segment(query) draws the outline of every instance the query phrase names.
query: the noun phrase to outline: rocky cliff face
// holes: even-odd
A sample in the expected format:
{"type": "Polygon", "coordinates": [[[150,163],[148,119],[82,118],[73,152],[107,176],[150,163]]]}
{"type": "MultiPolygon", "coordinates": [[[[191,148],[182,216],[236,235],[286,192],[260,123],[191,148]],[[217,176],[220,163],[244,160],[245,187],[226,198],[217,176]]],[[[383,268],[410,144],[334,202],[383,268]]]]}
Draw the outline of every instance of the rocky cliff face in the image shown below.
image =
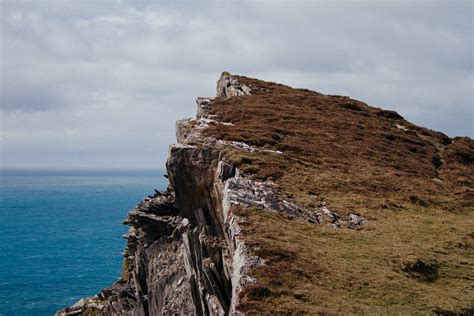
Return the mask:
{"type": "MultiPolygon", "coordinates": [[[[197,118],[178,121],[176,129],[177,143],[170,146],[167,169],[170,184],[168,190],[148,197],[129,213],[125,223],[129,225],[122,275],[116,283],[93,297],[84,299],[57,313],[63,315],[150,315],[173,314],[220,315],[270,311],[314,313],[321,312],[385,310],[376,302],[377,309],[359,309],[359,305],[371,305],[363,299],[340,293],[341,287],[333,292],[344,300],[353,300],[352,308],[324,299],[331,287],[324,281],[333,278],[332,272],[325,273],[324,259],[317,260],[331,249],[338,249],[325,256],[336,262],[348,261],[339,257],[338,241],[349,239],[361,242],[353,247],[368,247],[363,240],[371,230],[384,229],[370,224],[381,216],[375,209],[390,209],[403,210],[403,203],[390,197],[406,195],[393,190],[381,173],[400,170],[400,177],[411,185],[423,184],[419,175],[403,177],[407,162],[399,162],[398,169],[379,164],[378,154],[368,154],[363,164],[369,170],[378,171],[367,176],[338,178],[351,167],[340,165],[332,172],[333,178],[323,177],[317,168],[327,162],[317,161],[325,149],[326,141],[320,141],[312,153],[311,141],[306,142],[305,152],[297,148],[299,141],[284,143],[285,138],[298,137],[298,127],[292,131],[274,122],[289,120],[296,112],[305,115],[304,100],[328,98],[337,101],[337,110],[323,115],[336,115],[341,110],[357,118],[355,124],[368,126],[396,142],[400,140],[412,147],[413,160],[420,151],[434,171],[426,167],[432,196],[441,198],[432,203],[419,194],[411,194],[406,203],[427,210],[423,204],[456,205],[458,214],[464,214],[465,219],[472,220],[472,191],[467,190],[472,183],[473,141],[467,138],[454,141],[460,149],[447,148],[453,141],[441,134],[414,127],[394,112],[371,108],[355,101],[334,96],[325,96],[305,90],[293,90],[287,87],[223,73],[218,79],[216,98],[197,98],[197,118]],[[257,110],[267,121],[255,124],[252,104],[245,108],[245,102],[256,100],[265,106],[257,110]],[[335,183],[344,183],[353,190],[353,195],[341,191],[335,183]],[[452,193],[458,197],[458,205],[442,199],[452,193]],[[317,239],[305,240],[314,235],[335,237],[324,242],[317,239]],[[282,99],[288,112],[273,112],[282,99]],[[440,163],[446,165],[449,159],[453,160],[452,169],[440,170],[440,163]],[[330,192],[334,192],[341,198],[336,202],[330,192]],[[289,99],[302,105],[291,107],[289,99]],[[315,244],[323,252],[315,255],[315,244]],[[288,226],[275,231],[282,223],[288,226]],[[275,275],[275,270],[282,269],[280,275],[275,275]],[[395,131],[395,137],[385,130],[395,131]],[[343,199],[350,195],[350,202],[343,199]],[[380,197],[372,198],[372,192],[380,197]]],[[[335,137],[327,131],[332,122],[328,121],[325,126],[312,125],[310,129],[318,129],[329,138],[335,137]]],[[[354,271],[354,284],[367,282],[354,271]]],[[[379,248],[375,247],[360,251],[357,256],[364,256],[364,251],[377,252],[379,248]]],[[[397,270],[410,280],[411,271],[397,270]]],[[[462,252],[460,261],[473,262],[462,252]]],[[[450,302],[446,308],[465,308],[450,302]]],[[[347,148],[365,157],[361,149],[347,148]]],[[[330,107],[320,102],[323,110],[330,112],[330,107]]],[[[425,310],[432,310],[436,307],[425,303],[425,310]]],[[[343,266],[340,278],[347,278],[343,266]]],[[[460,234],[466,234],[467,228],[463,227],[460,234]]],[[[400,261],[409,270],[410,264],[400,261]]],[[[329,161],[334,153],[325,156],[329,161]]],[[[347,160],[346,165],[357,165],[347,160]]]]}

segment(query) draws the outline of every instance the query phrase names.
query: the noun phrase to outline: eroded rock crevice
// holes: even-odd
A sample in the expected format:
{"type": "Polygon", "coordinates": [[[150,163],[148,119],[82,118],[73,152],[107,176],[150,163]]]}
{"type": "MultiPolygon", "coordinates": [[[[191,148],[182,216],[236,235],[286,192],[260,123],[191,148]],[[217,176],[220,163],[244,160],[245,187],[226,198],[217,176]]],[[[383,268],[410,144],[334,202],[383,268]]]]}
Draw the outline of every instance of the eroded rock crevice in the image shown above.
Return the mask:
{"type": "MultiPolygon", "coordinates": [[[[84,299],[58,313],[60,315],[158,315],[168,314],[229,315],[239,314],[240,293],[242,288],[257,282],[252,276],[252,270],[265,264],[264,259],[254,256],[242,237],[242,225],[245,220],[233,212],[237,208],[257,208],[284,214],[289,217],[315,224],[326,224],[335,227],[361,228],[367,221],[360,216],[351,213],[346,220],[322,203],[318,208],[310,209],[299,206],[294,201],[281,199],[272,181],[258,182],[246,177],[233,165],[225,161],[222,149],[229,148],[250,152],[262,152],[271,150],[251,146],[240,142],[232,142],[203,137],[202,132],[209,124],[228,124],[206,114],[213,102],[214,98],[197,98],[198,109],[197,120],[190,119],[178,121],[176,131],[178,143],[170,146],[166,167],[170,185],[164,193],[157,191],[143,200],[136,208],[130,211],[124,223],[131,226],[125,237],[127,241],[121,278],[110,288],[105,289],[95,297],[84,299]]],[[[223,73],[217,84],[217,97],[229,98],[251,95],[250,87],[243,85],[227,73],[223,73]]],[[[274,154],[283,154],[277,151],[270,151],[274,154]]]]}
{"type": "Polygon", "coordinates": [[[225,259],[228,254],[225,225],[217,197],[222,193],[215,191],[219,186],[215,185],[217,162],[219,153],[211,149],[202,149],[194,147],[171,146],[167,166],[170,184],[174,188],[179,207],[183,215],[190,223],[190,229],[183,236],[185,242],[186,264],[187,271],[193,288],[193,297],[196,304],[202,314],[226,314],[229,310],[231,294],[231,286],[229,274],[229,264],[225,259]]]}

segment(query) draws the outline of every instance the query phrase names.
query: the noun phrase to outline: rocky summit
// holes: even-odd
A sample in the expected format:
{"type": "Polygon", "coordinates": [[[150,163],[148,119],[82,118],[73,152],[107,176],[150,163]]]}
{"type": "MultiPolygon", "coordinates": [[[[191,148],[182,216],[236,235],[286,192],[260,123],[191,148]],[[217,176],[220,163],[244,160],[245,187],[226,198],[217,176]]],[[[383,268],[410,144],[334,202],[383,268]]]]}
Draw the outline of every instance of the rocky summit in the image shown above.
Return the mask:
{"type": "Polygon", "coordinates": [[[441,133],[414,125],[395,112],[374,107],[345,96],[329,95],[225,73],[218,79],[216,96],[197,98],[197,118],[178,121],[176,127],[177,143],[170,146],[167,167],[169,189],[151,194],[129,213],[125,223],[130,226],[120,279],[110,287],[61,311],[56,315],[161,315],[166,314],[217,315],[285,313],[290,314],[474,314],[474,141],[467,137],[451,138],[441,133]]]}

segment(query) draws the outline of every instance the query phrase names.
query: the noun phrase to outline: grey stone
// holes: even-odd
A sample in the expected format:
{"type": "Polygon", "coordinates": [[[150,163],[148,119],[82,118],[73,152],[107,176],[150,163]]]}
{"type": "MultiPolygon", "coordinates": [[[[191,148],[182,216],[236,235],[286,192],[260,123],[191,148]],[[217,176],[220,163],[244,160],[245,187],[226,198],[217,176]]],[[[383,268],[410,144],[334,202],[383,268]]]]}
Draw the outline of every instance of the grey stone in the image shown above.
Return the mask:
{"type": "MultiPolygon", "coordinates": [[[[231,125],[208,113],[214,98],[197,98],[198,107],[197,119],[187,119],[176,122],[177,144],[170,145],[166,168],[170,186],[165,192],[155,191],[130,211],[124,223],[131,227],[124,236],[127,240],[121,277],[116,283],[96,296],[82,299],[72,306],[59,311],[57,315],[151,315],[173,314],[190,315],[238,315],[242,288],[257,282],[252,276],[252,270],[266,263],[263,259],[253,255],[241,236],[244,220],[233,212],[234,207],[255,207],[279,213],[298,220],[302,220],[315,224],[328,224],[334,227],[347,227],[359,230],[366,222],[364,218],[352,213],[345,222],[323,202],[316,208],[305,208],[290,200],[281,200],[273,182],[259,182],[242,176],[236,167],[222,160],[223,149],[231,148],[248,152],[267,152],[273,154],[283,153],[254,147],[244,143],[220,140],[203,136],[202,132],[211,124],[231,125]]],[[[250,94],[251,89],[226,72],[217,81],[217,97],[238,97],[250,94]]]]}
{"type": "Polygon", "coordinates": [[[217,82],[216,89],[216,97],[223,97],[227,98],[239,96],[250,95],[251,89],[247,85],[239,83],[237,79],[227,72],[223,72],[217,82]]]}
{"type": "Polygon", "coordinates": [[[355,229],[361,229],[364,224],[366,224],[367,220],[361,216],[356,214],[351,214],[353,213],[349,214],[348,225],[347,223],[348,228],[355,229]]]}

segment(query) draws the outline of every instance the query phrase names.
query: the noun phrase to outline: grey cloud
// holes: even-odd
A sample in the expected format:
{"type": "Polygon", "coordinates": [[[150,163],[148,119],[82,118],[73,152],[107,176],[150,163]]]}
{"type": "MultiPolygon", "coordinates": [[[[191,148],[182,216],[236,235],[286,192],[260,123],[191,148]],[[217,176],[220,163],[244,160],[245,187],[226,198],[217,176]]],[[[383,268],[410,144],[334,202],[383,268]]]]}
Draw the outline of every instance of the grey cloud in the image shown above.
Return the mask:
{"type": "Polygon", "coordinates": [[[36,111],[43,111],[64,105],[65,99],[51,87],[47,85],[34,85],[30,86],[22,84],[14,84],[7,82],[2,85],[2,93],[0,97],[0,101],[2,105],[2,111],[27,111],[31,110],[36,111]]]}
{"type": "Polygon", "coordinates": [[[222,70],[312,89],[325,93],[349,95],[376,106],[394,109],[413,122],[454,135],[473,135],[472,1],[436,2],[419,1],[377,2],[271,2],[250,1],[236,2],[202,1],[197,2],[111,1],[44,1],[2,1],[1,131],[2,166],[106,167],[113,163],[118,167],[148,167],[163,166],[168,144],[174,141],[174,120],[194,115],[196,95],[214,95],[214,82],[222,70]]]}

